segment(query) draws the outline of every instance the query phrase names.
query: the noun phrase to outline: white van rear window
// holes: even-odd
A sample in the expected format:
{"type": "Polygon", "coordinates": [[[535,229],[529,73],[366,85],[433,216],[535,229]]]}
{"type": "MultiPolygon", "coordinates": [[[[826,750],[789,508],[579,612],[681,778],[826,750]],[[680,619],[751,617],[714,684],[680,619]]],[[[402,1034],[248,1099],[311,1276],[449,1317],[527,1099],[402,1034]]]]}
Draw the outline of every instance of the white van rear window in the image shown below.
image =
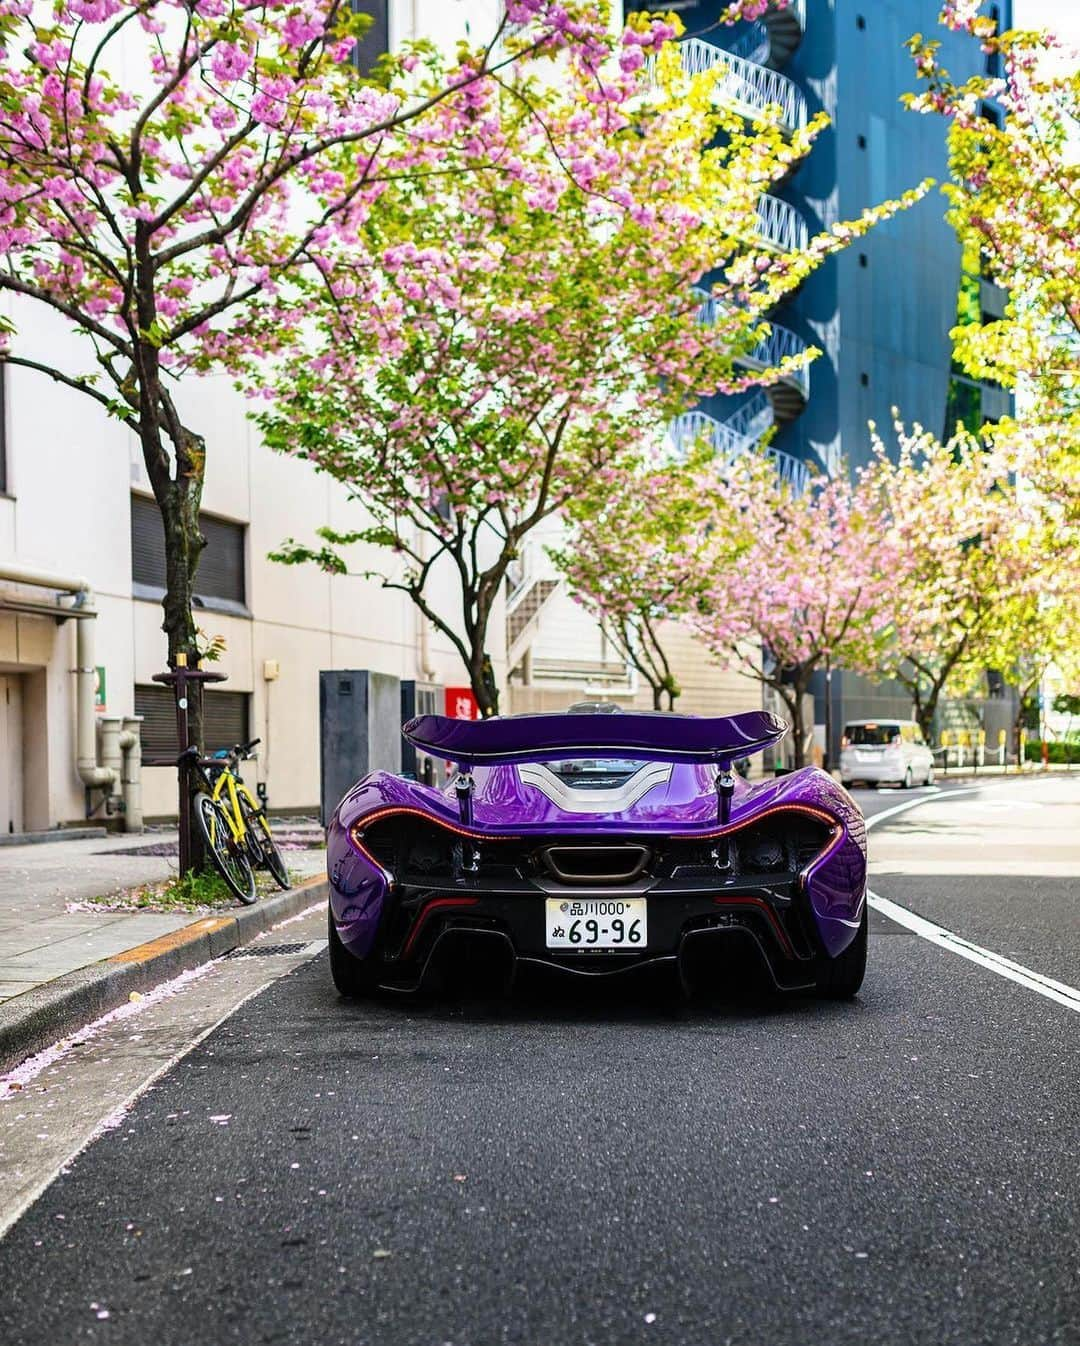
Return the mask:
{"type": "Polygon", "coordinates": [[[888,746],[900,733],[900,726],[894,722],[871,722],[863,724],[853,724],[845,727],[844,736],[850,744],[857,746],[888,746]]]}

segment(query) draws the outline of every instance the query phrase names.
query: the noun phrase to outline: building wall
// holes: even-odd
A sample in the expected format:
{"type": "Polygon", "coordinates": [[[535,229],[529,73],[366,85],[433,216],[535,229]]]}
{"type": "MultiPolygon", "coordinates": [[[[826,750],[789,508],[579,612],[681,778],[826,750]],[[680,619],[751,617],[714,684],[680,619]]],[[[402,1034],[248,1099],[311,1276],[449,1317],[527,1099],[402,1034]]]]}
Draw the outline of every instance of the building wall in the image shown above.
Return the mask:
{"type": "MultiPolygon", "coordinates": [[[[804,414],[781,431],[776,446],[802,457],[840,452],[852,467],[869,460],[871,419],[887,441],[892,441],[892,408],[939,434],[944,432],[952,345],[949,332],[956,322],[961,249],[945,218],[941,193],[934,187],[920,203],[881,225],[819,269],[777,317],[824,352],[811,369],[811,397],[804,414]]],[[[865,206],[899,195],[925,178],[948,179],[945,131],[941,118],[915,115],[901,105],[901,95],[916,88],[913,63],[903,44],[914,32],[933,32],[941,39],[943,61],[957,79],[982,69],[983,55],[974,39],[938,27],[939,0],[807,0],[806,33],[784,71],[807,93],[810,113],[825,109],[832,121],[782,195],[805,214],[813,232],[858,215],[865,206]]],[[[1000,0],[998,8],[1006,27],[1011,21],[1011,0],[1000,0]]]]}
{"type": "MultiPolygon", "coordinates": [[[[311,566],[286,567],[267,560],[267,552],[289,536],[312,539],[322,523],[346,530],[364,526],[364,515],[339,487],[306,464],[267,451],[246,416],[246,402],[224,378],[188,379],[178,399],[188,424],[205,434],[208,448],[204,509],[246,525],[247,617],[205,610],[199,620],[207,635],[222,635],[226,647],[218,668],[227,675],[226,688],[250,694],[250,731],[264,740],[250,775],[268,783],[271,808],[310,809],[318,801],[318,672],[330,668],[364,668],[451,686],[465,681],[457,654],[446,639],[428,631],[429,668],[421,667],[421,618],[405,596],[364,578],[326,576],[311,566]],[[263,678],[265,660],[277,660],[281,675],[273,682],[263,678]]],[[[0,560],[88,580],[98,614],[96,662],[105,668],[108,715],[132,714],[135,688],[165,669],[166,645],[159,603],[132,597],[130,494],[150,490],[133,436],[87,400],[31,371],[6,369],[9,496],[0,500],[0,560]]],[[[75,768],[74,720],[75,622],[3,611],[3,602],[51,601],[50,593],[0,581],[0,673],[20,676],[22,696],[23,828],[36,829],[84,819],[84,792],[75,768]]],[[[13,313],[19,326],[14,349],[31,358],[61,358],[66,368],[79,369],[78,341],[60,321],[23,303],[13,313]]],[[[149,767],[144,773],[144,812],[150,817],[175,812],[175,771],[149,767]]],[[[350,552],[350,568],[358,572],[386,565],[388,558],[371,547],[350,552]]],[[[448,572],[437,577],[435,604],[440,611],[452,611],[456,600],[448,572]]],[[[498,637],[492,653],[498,678],[506,678],[498,637]]],[[[492,631],[501,632],[502,613],[496,610],[492,631]]]]}

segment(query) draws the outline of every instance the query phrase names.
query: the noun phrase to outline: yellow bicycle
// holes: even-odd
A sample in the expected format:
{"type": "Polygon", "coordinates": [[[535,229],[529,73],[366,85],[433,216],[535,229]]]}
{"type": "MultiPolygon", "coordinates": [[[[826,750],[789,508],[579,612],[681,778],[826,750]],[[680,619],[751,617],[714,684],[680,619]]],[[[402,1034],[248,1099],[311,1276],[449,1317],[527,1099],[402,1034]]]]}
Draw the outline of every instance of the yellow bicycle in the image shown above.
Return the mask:
{"type": "Polygon", "coordinates": [[[192,797],[192,811],[203,838],[207,854],[229,887],[244,904],[256,902],[255,869],[266,869],[282,889],[290,887],[287,869],[272,835],[265,811],[252,795],[238,773],[239,762],[250,758],[260,739],[222,750],[209,758],[199,758],[197,748],[191,747],[179,760],[188,763],[198,788],[192,797]]]}

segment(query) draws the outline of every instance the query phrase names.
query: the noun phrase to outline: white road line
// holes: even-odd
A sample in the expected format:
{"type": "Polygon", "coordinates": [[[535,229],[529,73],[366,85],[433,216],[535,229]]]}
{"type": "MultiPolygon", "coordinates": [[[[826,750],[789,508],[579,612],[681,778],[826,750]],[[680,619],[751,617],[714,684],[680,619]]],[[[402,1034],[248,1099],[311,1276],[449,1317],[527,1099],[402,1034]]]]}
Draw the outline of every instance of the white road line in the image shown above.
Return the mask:
{"type": "Polygon", "coordinates": [[[868,892],[868,902],[870,906],[924,939],[1042,995],[1080,1014],[1080,990],[1056,981],[998,954],[970,942],[941,926],[876,893],[868,892]]]}
{"type": "Polygon", "coordinates": [[[923,804],[944,800],[956,795],[975,793],[985,788],[984,784],[948,790],[936,789],[933,794],[927,794],[920,797],[909,799],[864,819],[867,831],[879,822],[923,804]]]}
{"type": "MultiPolygon", "coordinates": [[[[1075,1012],[1080,1013],[1080,990],[1045,976],[1010,959],[973,943],[947,929],[868,889],[867,900],[872,908],[924,939],[1045,997],[1075,1012]]],[[[874,815],[865,822],[868,831],[877,823],[922,804],[956,795],[977,792],[983,786],[971,786],[904,802],[874,815]]]]}

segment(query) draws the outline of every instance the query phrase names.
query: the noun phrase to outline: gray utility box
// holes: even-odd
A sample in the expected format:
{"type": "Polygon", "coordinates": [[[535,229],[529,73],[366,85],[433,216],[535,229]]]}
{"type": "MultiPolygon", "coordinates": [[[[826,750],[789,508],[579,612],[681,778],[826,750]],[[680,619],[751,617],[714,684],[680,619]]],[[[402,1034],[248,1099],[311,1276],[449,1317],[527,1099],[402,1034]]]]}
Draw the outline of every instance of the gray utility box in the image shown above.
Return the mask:
{"type": "Polygon", "coordinates": [[[374,770],[401,771],[402,757],[400,680],[394,676],[363,670],[320,671],[320,778],[321,822],[326,826],[343,795],[362,777],[374,770]]]}

